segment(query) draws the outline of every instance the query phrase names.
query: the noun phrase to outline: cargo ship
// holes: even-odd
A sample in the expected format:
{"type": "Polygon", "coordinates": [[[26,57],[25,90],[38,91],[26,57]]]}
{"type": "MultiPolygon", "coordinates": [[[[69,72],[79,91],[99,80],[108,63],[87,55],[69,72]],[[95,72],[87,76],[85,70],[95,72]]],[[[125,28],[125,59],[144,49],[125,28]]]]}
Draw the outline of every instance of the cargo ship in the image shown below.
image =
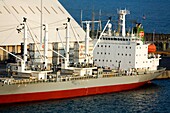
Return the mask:
{"type": "MultiPolygon", "coordinates": [[[[85,40],[83,44],[79,42],[74,44],[74,54],[75,62],[70,62],[70,23],[73,19],[68,18],[64,25],[66,29],[66,35],[64,47],[65,52],[64,55],[59,54],[57,51],[51,50],[48,40],[48,24],[44,24],[44,43],[38,43],[28,44],[27,38],[28,37],[27,33],[30,32],[28,28],[27,19],[28,18],[24,18],[22,23],[20,29],[16,29],[23,33],[23,57],[20,57],[2,48],[1,49],[6,52],[18,59],[16,64],[12,64],[8,65],[9,72],[9,77],[4,77],[0,78],[0,104],[14,103],[23,102],[38,101],[55,99],[59,99],[83,96],[92,95],[115,92],[128,90],[132,89],[137,88],[147,83],[155,78],[164,72],[165,68],[158,68],[159,63],[160,55],[154,55],[154,53],[147,53],[149,44],[144,44],[139,37],[132,33],[132,37],[125,37],[124,33],[126,32],[122,32],[122,37],[112,37],[110,32],[106,33],[105,28],[110,27],[109,19],[99,38],[95,41],[94,47],[91,48],[91,43],[89,35],[89,23],[91,22],[86,22],[87,27],[85,40]],[[98,47],[104,47],[108,46],[110,52],[116,52],[120,51],[122,56],[130,55],[131,57],[135,56],[135,58],[127,58],[119,56],[116,63],[114,63],[114,57],[117,58],[116,54],[113,56],[106,56],[110,59],[102,59],[110,62],[112,60],[114,65],[107,64],[103,63],[102,64],[95,62],[99,60],[96,56],[94,51],[94,61],[93,58],[93,50],[98,49],[98,47]],[[55,69],[49,64],[48,60],[49,50],[57,54],[62,57],[61,64],[55,69]],[[38,59],[31,59],[32,53],[27,51],[28,49],[28,45],[30,49],[32,44],[36,49],[33,54],[44,53],[38,56],[42,57],[38,59]],[[138,49],[137,48],[141,49],[140,53],[142,54],[137,57],[135,53],[138,49]],[[141,59],[144,59],[148,64],[141,65],[141,59]],[[127,49],[126,46],[131,49],[126,51],[121,48],[127,49]],[[130,63],[126,64],[124,61],[124,59],[130,63]],[[44,48],[39,50],[38,51],[39,46],[44,48]],[[114,47],[115,42],[117,46],[121,47],[114,47]],[[137,60],[139,65],[132,65],[137,63],[137,60]],[[112,39],[118,40],[116,42],[112,39]],[[111,43],[114,45],[107,45],[111,43]],[[108,40],[109,42],[103,42],[108,40]],[[116,48],[113,50],[110,48],[116,48]],[[105,43],[105,45],[101,44],[105,43]]],[[[128,10],[120,10],[120,12],[126,13],[128,10]]],[[[106,50],[101,50],[102,54],[105,54],[106,50]]],[[[123,31],[125,29],[123,25],[123,31]]]]}

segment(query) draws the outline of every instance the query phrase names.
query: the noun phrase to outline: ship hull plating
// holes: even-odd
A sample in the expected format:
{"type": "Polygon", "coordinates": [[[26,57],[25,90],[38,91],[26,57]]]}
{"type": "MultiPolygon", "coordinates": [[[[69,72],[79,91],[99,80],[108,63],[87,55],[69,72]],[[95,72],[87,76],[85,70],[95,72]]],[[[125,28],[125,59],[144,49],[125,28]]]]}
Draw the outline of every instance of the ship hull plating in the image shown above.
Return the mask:
{"type": "Polygon", "coordinates": [[[69,98],[74,97],[91,95],[107,93],[115,92],[133,89],[141,86],[160,75],[163,71],[155,71],[157,72],[140,75],[124,76],[113,77],[99,78],[94,78],[82,80],[76,80],[53,82],[29,83],[31,84],[13,84],[15,85],[0,84],[0,104],[11,103],[22,102],[33,101],[37,101],[55,99],[69,98]]]}
{"type": "Polygon", "coordinates": [[[36,101],[44,100],[57,99],[67,98],[83,96],[99,94],[115,92],[127,90],[133,89],[141,86],[145,84],[147,82],[143,82],[139,83],[127,84],[120,85],[104,86],[98,87],[84,88],[68,90],[54,91],[45,92],[31,93],[19,94],[3,95],[0,96],[0,104],[11,103],[21,102],[36,101]]]}

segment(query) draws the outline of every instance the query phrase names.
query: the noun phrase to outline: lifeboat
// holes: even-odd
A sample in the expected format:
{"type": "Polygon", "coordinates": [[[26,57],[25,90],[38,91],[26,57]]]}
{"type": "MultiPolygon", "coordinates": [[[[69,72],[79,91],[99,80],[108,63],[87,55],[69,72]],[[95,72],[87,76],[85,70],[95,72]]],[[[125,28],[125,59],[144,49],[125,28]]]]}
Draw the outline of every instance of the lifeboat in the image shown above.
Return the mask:
{"type": "Polygon", "coordinates": [[[152,53],[156,52],[156,48],[155,44],[150,44],[148,47],[148,53],[152,53]]]}

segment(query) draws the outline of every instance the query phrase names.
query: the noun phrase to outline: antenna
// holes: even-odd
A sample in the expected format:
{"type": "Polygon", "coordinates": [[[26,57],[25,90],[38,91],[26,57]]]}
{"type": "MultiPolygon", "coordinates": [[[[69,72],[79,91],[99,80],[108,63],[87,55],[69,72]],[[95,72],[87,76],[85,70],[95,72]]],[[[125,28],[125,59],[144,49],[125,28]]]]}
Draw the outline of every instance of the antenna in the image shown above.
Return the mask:
{"type": "Polygon", "coordinates": [[[41,0],[41,17],[40,16],[41,20],[40,25],[41,26],[40,31],[40,50],[42,47],[42,41],[43,43],[42,39],[43,41],[42,36],[42,31],[43,27],[42,23],[43,19],[42,21],[43,16],[42,12],[43,8],[42,7],[43,7],[43,3],[42,2],[44,1],[41,0]]]}
{"type": "Polygon", "coordinates": [[[92,26],[91,33],[91,37],[94,38],[94,26],[95,14],[93,9],[92,14],[92,26]]]}
{"type": "Polygon", "coordinates": [[[83,19],[83,10],[81,10],[80,21],[81,26],[83,29],[82,17],[83,19]]]}
{"type": "Polygon", "coordinates": [[[153,44],[154,42],[155,34],[155,30],[154,28],[153,35],[153,44]]]}

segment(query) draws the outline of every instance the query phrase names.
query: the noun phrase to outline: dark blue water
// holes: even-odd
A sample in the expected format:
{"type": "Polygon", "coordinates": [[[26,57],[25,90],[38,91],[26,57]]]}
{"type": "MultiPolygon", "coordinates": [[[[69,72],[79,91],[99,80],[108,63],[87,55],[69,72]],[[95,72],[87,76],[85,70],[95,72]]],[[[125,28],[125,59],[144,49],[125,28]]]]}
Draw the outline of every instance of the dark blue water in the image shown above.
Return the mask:
{"type": "Polygon", "coordinates": [[[108,16],[112,16],[114,21],[113,24],[114,26],[112,27],[116,28],[117,27],[116,22],[118,22],[114,20],[117,20],[117,9],[123,9],[125,8],[131,11],[131,14],[127,16],[127,28],[131,27],[132,25],[132,21],[136,21],[142,23],[144,27],[146,32],[152,33],[153,32],[167,34],[165,33],[170,33],[170,0],[59,0],[64,6],[79,23],[80,21],[80,11],[82,8],[83,12],[83,20],[91,20],[92,16],[92,10],[94,10],[95,14],[95,19],[97,20],[99,17],[99,10],[101,10],[102,14],[101,18],[103,19],[101,20],[107,20],[108,18],[108,16]],[[145,17],[145,19],[142,18],[145,17]]]}
{"type": "Polygon", "coordinates": [[[161,58],[159,66],[162,67],[164,67],[168,70],[170,70],[170,57],[164,56],[165,57],[161,56],[163,57],[161,58]]]}
{"type": "Polygon", "coordinates": [[[0,106],[0,113],[52,113],[50,112],[59,113],[166,113],[170,112],[170,84],[170,80],[155,80],[150,84],[146,85],[140,88],[134,90],[115,93],[91,96],[75,98],[59,100],[45,101],[41,102],[37,102],[18,104],[12,104],[8,105],[0,106]]]}

